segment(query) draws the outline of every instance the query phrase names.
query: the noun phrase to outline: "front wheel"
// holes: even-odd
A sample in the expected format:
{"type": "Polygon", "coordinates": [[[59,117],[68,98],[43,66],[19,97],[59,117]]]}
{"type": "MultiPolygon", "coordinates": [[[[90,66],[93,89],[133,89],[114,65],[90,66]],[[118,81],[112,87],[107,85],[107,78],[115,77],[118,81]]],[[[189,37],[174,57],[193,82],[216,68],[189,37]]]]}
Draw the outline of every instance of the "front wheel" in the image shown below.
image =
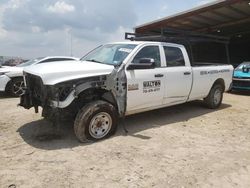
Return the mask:
{"type": "Polygon", "coordinates": [[[12,96],[17,97],[22,96],[20,95],[24,94],[25,88],[24,80],[21,78],[13,78],[10,83],[9,85],[9,89],[8,90],[12,96]]]}
{"type": "Polygon", "coordinates": [[[88,104],[81,109],[78,113],[75,120],[74,127],[75,134],[76,136],[80,142],[85,142],[88,140],[97,141],[108,137],[115,133],[117,126],[118,117],[116,108],[111,104],[107,102],[103,101],[95,101],[93,102],[88,104]]]}
{"type": "Polygon", "coordinates": [[[218,85],[214,85],[210,91],[208,96],[204,99],[205,104],[208,108],[215,109],[219,107],[221,105],[223,97],[223,87],[221,85],[217,84],[218,85]]]}

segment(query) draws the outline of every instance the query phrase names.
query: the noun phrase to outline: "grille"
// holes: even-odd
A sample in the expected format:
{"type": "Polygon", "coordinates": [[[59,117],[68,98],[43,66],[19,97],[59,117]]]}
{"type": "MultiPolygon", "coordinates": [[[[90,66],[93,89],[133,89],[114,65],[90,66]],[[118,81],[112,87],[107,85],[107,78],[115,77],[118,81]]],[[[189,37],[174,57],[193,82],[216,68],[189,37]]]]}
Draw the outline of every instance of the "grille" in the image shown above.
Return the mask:
{"type": "Polygon", "coordinates": [[[46,95],[46,87],[44,86],[42,81],[40,77],[38,76],[33,75],[29,74],[26,74],[25,77],[27,88],[28,89],[31,96],[33,100],[35,100],[40,106],[43,103],[46,95]]]}
{"type": "Polygon", "coordinates": [[[233,82],[233,86],[238,87],[250,87],[250,81],[244,81],[234,80],[233,82]]]}

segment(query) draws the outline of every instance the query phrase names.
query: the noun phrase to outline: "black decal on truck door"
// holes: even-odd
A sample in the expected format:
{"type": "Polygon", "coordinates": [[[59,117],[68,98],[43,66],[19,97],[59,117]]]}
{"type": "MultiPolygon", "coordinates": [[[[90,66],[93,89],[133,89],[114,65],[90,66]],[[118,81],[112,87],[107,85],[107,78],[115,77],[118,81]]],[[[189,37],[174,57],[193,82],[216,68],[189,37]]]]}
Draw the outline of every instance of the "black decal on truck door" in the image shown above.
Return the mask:
{"type": "Polygon", "coordinates": [[[161,83],[161,81],[159,80],[155,80],[157,81],[147,81],[143,82],[143,93],[148,93],[160,91],[161,83]]]}

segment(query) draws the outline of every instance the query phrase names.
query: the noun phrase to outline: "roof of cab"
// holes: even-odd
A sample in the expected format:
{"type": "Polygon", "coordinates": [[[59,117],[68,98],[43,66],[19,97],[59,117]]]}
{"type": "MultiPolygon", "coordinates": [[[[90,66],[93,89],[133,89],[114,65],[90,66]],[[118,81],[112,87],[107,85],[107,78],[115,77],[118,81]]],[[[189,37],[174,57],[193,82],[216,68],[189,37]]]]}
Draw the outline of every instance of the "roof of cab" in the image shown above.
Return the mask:
{"type": "Polygon", "coordinates": [[[152,41],[122,41],[124,42],[119,42],[107,43],[110,44],[131,44],[138,45],[149,44],[153,44],[157,45],[162,44],[174,46],[179,47],[183,47],[183,45],[174,43],[164,42],[160,42],[154,41],[156,42],[152,41]]]}

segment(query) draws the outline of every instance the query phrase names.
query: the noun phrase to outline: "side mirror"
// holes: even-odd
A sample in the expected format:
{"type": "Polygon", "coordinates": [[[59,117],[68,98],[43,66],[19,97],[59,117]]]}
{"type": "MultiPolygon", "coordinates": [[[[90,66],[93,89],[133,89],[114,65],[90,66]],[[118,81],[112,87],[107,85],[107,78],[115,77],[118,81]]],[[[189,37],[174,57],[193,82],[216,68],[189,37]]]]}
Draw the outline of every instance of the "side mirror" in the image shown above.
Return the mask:
{"type": "Polygon", "coordinates": [[[141,58],[139,61],[139,63],[131,63],[127,68],[127,70],[144,69],[151,69],[155,68],[155,63],[154,59],[148,58],[141,58]]]}

